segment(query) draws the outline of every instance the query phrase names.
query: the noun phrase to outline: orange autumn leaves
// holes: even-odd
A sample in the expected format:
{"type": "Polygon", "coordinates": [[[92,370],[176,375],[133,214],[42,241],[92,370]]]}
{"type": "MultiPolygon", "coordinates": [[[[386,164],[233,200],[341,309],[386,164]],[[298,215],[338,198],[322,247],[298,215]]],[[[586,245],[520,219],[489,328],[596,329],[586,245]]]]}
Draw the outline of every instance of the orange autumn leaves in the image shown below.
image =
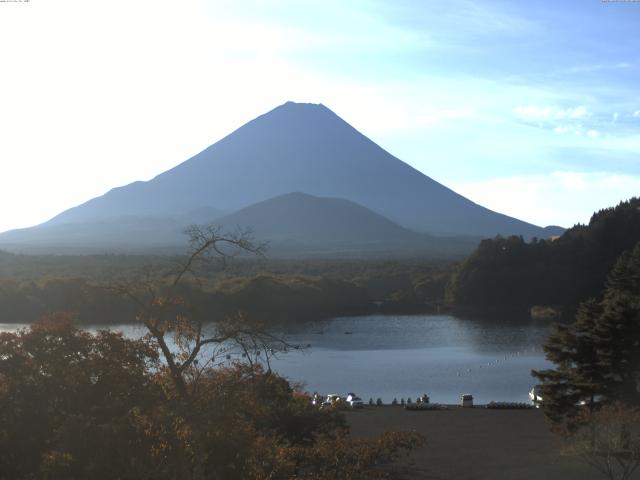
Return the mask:
{"type": "Polygon", "coordinates": [[[159,362],[157,348],[151,340],[131,340],[109,330],[92,334],[75,328],[68,317],[57,315],[18,333],[0,333],[0,479],[176,479],[307,479],[312,480],[373,478],[386,475],[385,466],[423,440],[413,433],[394,433],[371,439],[352,439],[340,411],[322,411],[312,406],[308,397],[294,390],[287,381],[256,366],[241,365],[204,371],[197,379],[197,385],[189,385],[191,394],[187,397],[179,395],[163,364],[159,362]]]}

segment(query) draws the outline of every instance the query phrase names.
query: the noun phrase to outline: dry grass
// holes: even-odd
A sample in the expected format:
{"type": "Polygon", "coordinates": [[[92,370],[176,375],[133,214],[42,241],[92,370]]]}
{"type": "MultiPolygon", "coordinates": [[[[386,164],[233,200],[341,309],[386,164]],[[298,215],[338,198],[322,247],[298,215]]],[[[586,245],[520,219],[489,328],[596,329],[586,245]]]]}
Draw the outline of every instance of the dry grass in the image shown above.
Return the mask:
{"type": "Polygon", "coordinates": [[[550,432],[540,410],[488,410],[483,408],[465,409],[454,407],[448,410],[416,412],[406,411],[401,407],[380,407],[371,407],[347,413],[353,434],[357,436],[375,435],[386,430],[415,430],[426,437],[426,445],[417,449],[399,464],[400,479],[493,480],[594,480],[602,478],[599,473],[574,458],[561,455],[561,442],[550,432]]]}

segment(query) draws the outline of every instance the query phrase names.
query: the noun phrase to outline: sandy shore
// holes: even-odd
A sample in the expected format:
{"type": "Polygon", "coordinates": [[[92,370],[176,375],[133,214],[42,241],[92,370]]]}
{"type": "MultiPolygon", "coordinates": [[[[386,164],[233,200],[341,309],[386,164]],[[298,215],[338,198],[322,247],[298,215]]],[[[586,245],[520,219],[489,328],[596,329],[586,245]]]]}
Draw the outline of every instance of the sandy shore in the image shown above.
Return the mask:
{"type": "Polygon", "coordinates": [[[353,434],[357,436],[369,436],[391,430],[416,430],[425,436],[427,443],[401,461],[399,466],[403,472],[400,478],[407,479],[478,480],[482,479],[527,480],[595,480],[603,478],[599,473],[575,459],[560,454],[561,444],[558,438],[551,433],[540,410],[490,410],[482,408],[465,409],[455,407],[442,411],[407,411],[398,406],[370,407],[346,413],[353,434]]]}

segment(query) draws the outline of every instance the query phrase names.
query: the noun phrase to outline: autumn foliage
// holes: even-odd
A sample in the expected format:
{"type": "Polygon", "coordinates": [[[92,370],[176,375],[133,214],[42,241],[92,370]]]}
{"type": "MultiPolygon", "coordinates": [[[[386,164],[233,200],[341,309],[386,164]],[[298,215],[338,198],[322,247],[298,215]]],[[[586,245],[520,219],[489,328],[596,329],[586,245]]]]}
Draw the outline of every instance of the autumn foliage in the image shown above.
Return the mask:
{"type": "Polygon", "coordinates": [[[257,366],[238,364],[230,367],[201,369],[197,376],[187,376],[189,396],[181,395],[159,358],[157,346],[151,339],[133,340],[108,330],[92,334],[76,328],[68,317],[58,315],[16,333],[0,333],[0,479],[225,479],[360,479],[386,475],[385,465],[393,461],[398,454],[422,442],[418,436],[408,433],[395,433],[372,439],[354,439],[349,436],[344,417],[336,410],[319,410],[311,404],[307,396],[294,390],[286,380],[257,366]]]}

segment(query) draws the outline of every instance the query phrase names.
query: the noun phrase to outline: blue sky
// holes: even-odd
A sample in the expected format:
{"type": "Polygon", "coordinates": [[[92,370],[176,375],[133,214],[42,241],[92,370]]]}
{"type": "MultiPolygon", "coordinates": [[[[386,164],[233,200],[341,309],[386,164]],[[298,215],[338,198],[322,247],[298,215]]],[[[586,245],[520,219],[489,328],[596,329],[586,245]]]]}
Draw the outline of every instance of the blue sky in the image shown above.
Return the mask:
{"type": "Polygon", "coordinates": [[[640,3],[587,0],[522,2],[453,0],[439,1],[214,1],[46,2],[34,0],[28,3],[0,3],[0,62],[4,67],[0,82],[0,156],[4,170],[0,185],[0,202],[16,206],[0,216],[0,230],[39,223],[67,208],[133,180],[148,179],[188,158],[245,122],[287,100],[323,103],[400,159],[484,206],[542,225],[587,222],[592,212],[640,192],[640,3]]]}

